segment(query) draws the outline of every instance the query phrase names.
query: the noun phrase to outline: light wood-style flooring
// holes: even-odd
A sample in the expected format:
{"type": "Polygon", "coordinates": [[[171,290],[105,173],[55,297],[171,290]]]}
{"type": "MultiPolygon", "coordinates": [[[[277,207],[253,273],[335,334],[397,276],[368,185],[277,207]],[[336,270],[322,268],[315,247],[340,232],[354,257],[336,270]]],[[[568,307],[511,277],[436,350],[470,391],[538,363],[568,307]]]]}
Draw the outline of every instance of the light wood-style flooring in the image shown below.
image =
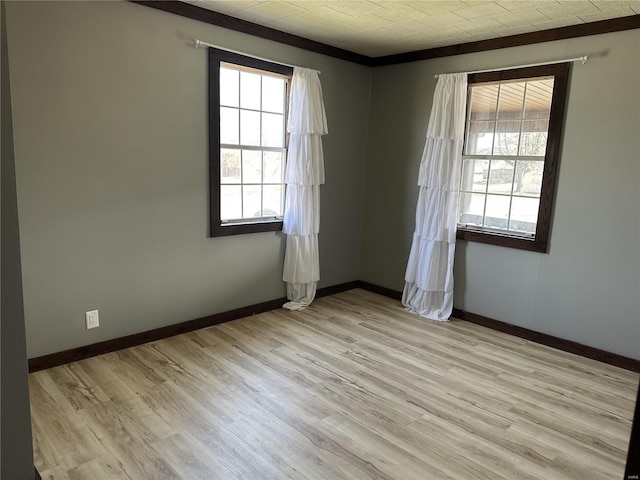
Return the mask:
{"type": "Polygon", "coordinates": [[[319,299],[304,312],[273,311],[29,375],[36,466],[44,479],[131,480],[263,479],[532,480],[618,480],[622,479],[639,375],[461,321],[434,323],[406,312],[397,301],[358,289],[319,299]]]}

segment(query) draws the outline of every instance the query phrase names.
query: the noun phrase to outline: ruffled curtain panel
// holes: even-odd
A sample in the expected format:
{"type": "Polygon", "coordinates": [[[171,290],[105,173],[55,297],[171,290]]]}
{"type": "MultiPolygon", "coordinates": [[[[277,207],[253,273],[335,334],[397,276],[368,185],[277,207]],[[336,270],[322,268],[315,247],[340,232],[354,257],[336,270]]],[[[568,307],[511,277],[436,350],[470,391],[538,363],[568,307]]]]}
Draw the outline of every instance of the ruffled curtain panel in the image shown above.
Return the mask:
{"type": "Polygon", "coordinates": [[[406,271],[402,302],[407,309],[421,316],[438,321],[448,321],[453,309],[453,267],[455,248],[458,204],[466,107],[467,74],[440,75],[435,91],[428,128],[426,142],[419,169],[419,195],[416,211],[416,225],[406,271]]]}
{"type": "Polygon", "coordinates": [[[291,310],[301,310],[307,307],[315,297],[317,283],[320,278],[319,265],[318,238],[320,222],[320,185],[324,183],[324,167],[322,143],[322,135],[328,134],[327,123],[318,71],[296,67],[293,74],[290,97],[290,108],[287,128],[290,135],[285,176],[286,190],[283,231],[287,236],[286,241],[283,279],[287,284],[287,297],[289,301],[282,307],[291,310]]]}

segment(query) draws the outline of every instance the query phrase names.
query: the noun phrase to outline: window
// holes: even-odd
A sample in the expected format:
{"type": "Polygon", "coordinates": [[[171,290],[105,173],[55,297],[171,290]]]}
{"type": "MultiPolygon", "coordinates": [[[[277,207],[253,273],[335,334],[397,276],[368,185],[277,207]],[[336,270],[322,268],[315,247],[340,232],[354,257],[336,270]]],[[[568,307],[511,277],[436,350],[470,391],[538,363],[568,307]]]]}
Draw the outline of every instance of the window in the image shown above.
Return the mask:
{"type": "Polygon", "coordinates": [[[569,63],[468,75],[468,101],[458,217],[458,238],[542,252],[547,252],[551,217],[569,68],[569,63]]]}
{"type": "Polygon", "coordinates": [[[286,158],[286,121],[288,90],[292,73],[292,68],[225,51],[209,48],[209,55],[210,219],[210,236],[218,236],[280,230],[282,226],[285,187],[284,182],[284,170],[286,158]]]}

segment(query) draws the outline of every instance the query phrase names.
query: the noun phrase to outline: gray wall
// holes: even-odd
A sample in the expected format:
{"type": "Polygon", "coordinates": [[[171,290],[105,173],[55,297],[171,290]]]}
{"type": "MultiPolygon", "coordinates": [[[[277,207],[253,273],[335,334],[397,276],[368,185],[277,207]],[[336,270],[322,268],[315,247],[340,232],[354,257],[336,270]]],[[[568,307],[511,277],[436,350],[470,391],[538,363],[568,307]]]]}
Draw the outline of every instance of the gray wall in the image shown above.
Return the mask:
{"type": "Polygon", "coordinates": [[[1,153],[0,184],[1,201],[0,220],[1,241],[0,248],[1,291],[0,374],[1,408],[0,423],[1,427],[0,444],[0,478],[11,480],[34,479],[34,471],[28,389],[26,352],[20,258],[20,238],[18,224],[11,103],[5,21],[5,2],[0,3],[1,47],[1,153]]]}
{"type": "Polygon", "coordinates": [[[362,279],[389,288],[401,290],[413,230],[417,191],[416,180],[437,73],[502,67],[595,53],[586,65],[575,64],[572,71],[549,254],[541,254],[470,242],[458,242],[455,263],[455,306],[464,310],[631,357],[640,358],[640,100],[637,88],[640,77],[640,30],[629,31],[374,69],[364,219],[362,279]]]}
{"type": "Polygon", "coordinates": [[[15,144],[22,243],[25,308],[29,358],[180,322],[284,296],[286,290],[282,281],[283,237],[277,232],[208,239],[207,70],[207,50],[192,47],[193,38],[287,63],[320,69],[330,130],[324,141],[327,183],[322,189],[322,223],[320,237],[321,287],[359,279],[360,266],[361,213],[365,187],[360,173],[365,163],[371,72],[368,68],[209,25],[127,2],[11,2],[7,7],[11,77],[13,82],[15,144]],[[84,325],[84,311],[99,308],[101,327],[87,332],[84,325]]]}

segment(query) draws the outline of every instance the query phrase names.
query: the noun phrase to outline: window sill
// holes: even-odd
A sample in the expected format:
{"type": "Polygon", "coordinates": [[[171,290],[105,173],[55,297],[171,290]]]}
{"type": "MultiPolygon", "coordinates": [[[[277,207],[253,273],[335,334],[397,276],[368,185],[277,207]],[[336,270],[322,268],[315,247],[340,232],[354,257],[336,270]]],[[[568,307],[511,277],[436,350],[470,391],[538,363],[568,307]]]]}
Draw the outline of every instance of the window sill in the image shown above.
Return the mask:
{"type": "Polygon", "coordinates": [[[543,253],[547,253],[548,241],[534,238],[530,239],[526,238],[475,230],[458,227],[456,234],[456,239],[489,244],[511,248],[519,249],[543,253]]]}
{"type": "Polygon", "coordinates": [[[246,223],[239,223],[211,225],[210,233],[210,237],[255,233],[277,231],[282,231],[283,221],[270,221],[266,222],[262,222],[246,223]]]}

